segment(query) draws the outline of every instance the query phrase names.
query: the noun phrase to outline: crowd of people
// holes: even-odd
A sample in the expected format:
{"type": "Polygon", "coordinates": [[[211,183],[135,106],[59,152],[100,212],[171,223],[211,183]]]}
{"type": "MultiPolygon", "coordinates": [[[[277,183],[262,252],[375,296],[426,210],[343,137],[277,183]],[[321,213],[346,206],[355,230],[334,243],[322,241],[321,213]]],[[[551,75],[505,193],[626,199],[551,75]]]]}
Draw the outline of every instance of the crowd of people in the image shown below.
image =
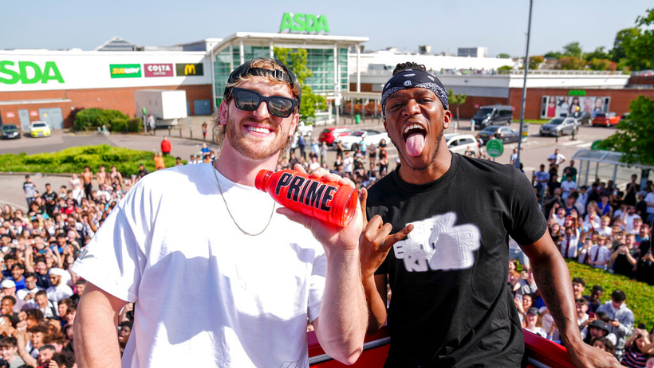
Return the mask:
{"type": "MultiPolygon", "coordinates": [[[[548,223],[550,235],[564,257],[615,274],[619,274],[652,285],[654,281],[654,269],[650,237],[654,210],[654,195],[651,181],[645,184],[645,189],[641,191],[637,175],[633,175],[624,190],[619,190],[613,182],[594,181],[590,186],[578,186],[576,182],[578,173],[573,160],[563,167],[566,158],[557,150],[548,158],[549,170],[544,163],[534,174],[532,180],[535,192],[548,223]]],[[[648,358],[654,361],[654,336],[654,330],[647,332],[645,324],[635,324],[633,312],[626,305],[627,295],[620,289],[612,290],[610,302],[599,303],[604,291],[601,285],[594,285],[589,293],[585,295],[586,283],[581,277],[572,280],[577,313],[577,321],[585,342],[615,355],[623,365],[630,367],[645,367],[648,358]]],[[[510,262],[509,283],[513,290],[515,305],[519,312],[523,328],[554,341],[560,342],[556,327],[538,291],[528,261],[514,243],[512,247],[514,258],[510,262]],[[519,274],[517,259],[523,264],[524,271],[519,274]]]]}

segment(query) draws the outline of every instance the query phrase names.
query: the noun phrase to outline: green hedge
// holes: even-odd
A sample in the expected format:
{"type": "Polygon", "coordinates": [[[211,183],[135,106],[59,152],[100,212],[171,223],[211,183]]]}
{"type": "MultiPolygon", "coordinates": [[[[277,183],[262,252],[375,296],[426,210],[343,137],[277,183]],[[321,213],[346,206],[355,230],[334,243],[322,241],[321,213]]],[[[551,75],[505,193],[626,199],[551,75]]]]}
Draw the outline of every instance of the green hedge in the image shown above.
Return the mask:
{"type": "MultiPolygon", "coordinates": [[[[99,167],[103,165],[108,169],[112,166],[116,166],[117,170],[125,176],[136,174],[140,164],[144,164],[147,169],[151,172],[155,170],[153,158],[155,153],[144,151],[140,151],[104,145],[97,146],[83,146],[70,148],[54,153],[44,153],[32,155],[20,154],[10,154],[0,155],[0,171],[6,172],[55,173],[79,173],[83,171],[84,166],[89,166],[93,172],[99,171],[99,167]]],[[[164,157],[165,167],[172,167],[176,163],[173,156],[164,157]]]]}
{"type": "Polygon", "coordinates": [[[647,325],[648,330],[654,326],[654,303],[652,303],[652,297],[654,294],[654,286],[634,280],[624,276],[611,274],[607,272],[573,261],[567,260],[571,278],[580,277],[586,281],[586,292],[590,295],[590,289],[595,285],[599,285],[603,287],[604,291],[601,301],[603,303],[610,300],[611,293],[616,289],[620,289],[624,291],[627,297],[626,302],[627,306],[634,312],[636,327],[639,323],[643,323],[647,325]]]}
{"type": "Polygon", "coordinates": [[[95,108],[80,110],[75,116],[74,127],[76,130],[81,131],[93,129],[97,127],[105,126],[112,131],[127,131],[127,122],[129,117],[120,111],[116,110],[106,110],[95,108]],[[112,129],[112,125],[117,121],[121,124],[123,122],[118,120],[124,120],[124,125],[118,125],[119,130],[112,129]]]}

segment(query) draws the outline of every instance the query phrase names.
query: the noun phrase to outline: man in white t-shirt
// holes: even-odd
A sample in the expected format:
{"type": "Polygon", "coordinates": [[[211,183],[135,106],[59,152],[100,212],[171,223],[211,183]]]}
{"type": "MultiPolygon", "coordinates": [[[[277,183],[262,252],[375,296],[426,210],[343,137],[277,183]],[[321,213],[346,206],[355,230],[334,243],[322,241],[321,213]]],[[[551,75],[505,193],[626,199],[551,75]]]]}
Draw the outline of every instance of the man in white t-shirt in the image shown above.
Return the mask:
{"type": "Polygon", "coordinates": [[[564,162],[565,162],[566,159],[564,155],[559,152],[559,149],[555,149],[554,153],[552,154],[548,157],[548,161],[552,164],[557,165],[557,166],[564,162]]]}
{"type": "Polygon", "coordinates": [[[570,194],[577,189],[577,183],[573,181],[572,180],[572,176],[568,175],[566,178],[566,180],[561,183],[561,187],[563,191],[562,198],[565,201],[570,194]]]}
{"type": "MultiPolygon", "coordinates": [[[[646,214],[647,212],[647,217],[645,221],[645,223],[649,224],[651,225],[654,218],[654,192],[648,192],[644,199],[647,205],[646,214]]],[[[654,190],[654,185],[652,185],[652,189],[654,190]]]]}
{"type": "MultiPolygon", "coordinates": [[[[255,367],[308,367],[306,323],[312,322],[318,340],[325,352],[339,361],[352,364],[361,352],[368,318],[359,262],[359,240],[363,224],[361,211],[358,207],[350,224],[342,229],[277,205],[268,194],[253,188],[259,170],[274,170],[281,151],[290,144],[299,119],[300,86],[292,72],[280,62],[269,59],[254,59],[238,67],[229,77],[219,112],[215,117],[214,128],[222,145],[221,156],[212,164],[186,165],[158,171],[141,179],[114,209],[73,266],[72,270],[89,282],[79,305],[74,326],[77,363],[81,366],[117,366],[121,358],[116,333],[116,316],[127,302],[134,303],[134,325],[122,358],[123,366],[136,367],[184,366],[255,367]]],[[[318,169],[314,176],[354,187],[350,181],[318,169]]],[[[332,202],[324,197],[320,201],[328,207],[332,202]]]]}

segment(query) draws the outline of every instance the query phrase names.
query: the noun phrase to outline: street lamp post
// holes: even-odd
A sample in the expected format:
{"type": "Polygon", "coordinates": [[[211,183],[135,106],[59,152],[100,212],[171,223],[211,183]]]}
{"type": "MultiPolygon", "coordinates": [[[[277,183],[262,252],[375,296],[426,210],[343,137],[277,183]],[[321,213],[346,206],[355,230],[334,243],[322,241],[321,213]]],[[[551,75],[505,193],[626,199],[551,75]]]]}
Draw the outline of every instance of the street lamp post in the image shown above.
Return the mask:
{"type": "Polygon", "coordinates": [[[530,35],[532,14],[533,0],[530,0],[528,26],[527,40],[526,47],[526,53],[524,61],[524,76],[522,97],[520,119],[519,137],[518,144],[518,149],[516,165],[519,169],[520,164],[521,146],[523,129],[523,125],[525,109],[526,102],[527,82],[527,77],[529,66],[529,51],[530,35]]]}

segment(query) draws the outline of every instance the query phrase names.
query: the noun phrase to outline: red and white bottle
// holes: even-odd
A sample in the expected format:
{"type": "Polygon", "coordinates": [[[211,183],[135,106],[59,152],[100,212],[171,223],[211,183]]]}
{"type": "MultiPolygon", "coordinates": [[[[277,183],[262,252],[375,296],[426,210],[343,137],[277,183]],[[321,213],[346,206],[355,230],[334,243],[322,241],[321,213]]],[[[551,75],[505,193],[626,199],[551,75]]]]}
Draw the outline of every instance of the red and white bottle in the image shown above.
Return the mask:
{"type": "Polygon", "coordinates": [[[260,170],[255,179],[255,187],[260,190],[269,193],[276,202],[290,209],[332,224],[342,227],[347,226],[351,221],[358,205],[358,191],[353,187],[319,179],[311,178],[306,174],[298,171],[286,170],[275,172],[268,170],[260,170]]]}

